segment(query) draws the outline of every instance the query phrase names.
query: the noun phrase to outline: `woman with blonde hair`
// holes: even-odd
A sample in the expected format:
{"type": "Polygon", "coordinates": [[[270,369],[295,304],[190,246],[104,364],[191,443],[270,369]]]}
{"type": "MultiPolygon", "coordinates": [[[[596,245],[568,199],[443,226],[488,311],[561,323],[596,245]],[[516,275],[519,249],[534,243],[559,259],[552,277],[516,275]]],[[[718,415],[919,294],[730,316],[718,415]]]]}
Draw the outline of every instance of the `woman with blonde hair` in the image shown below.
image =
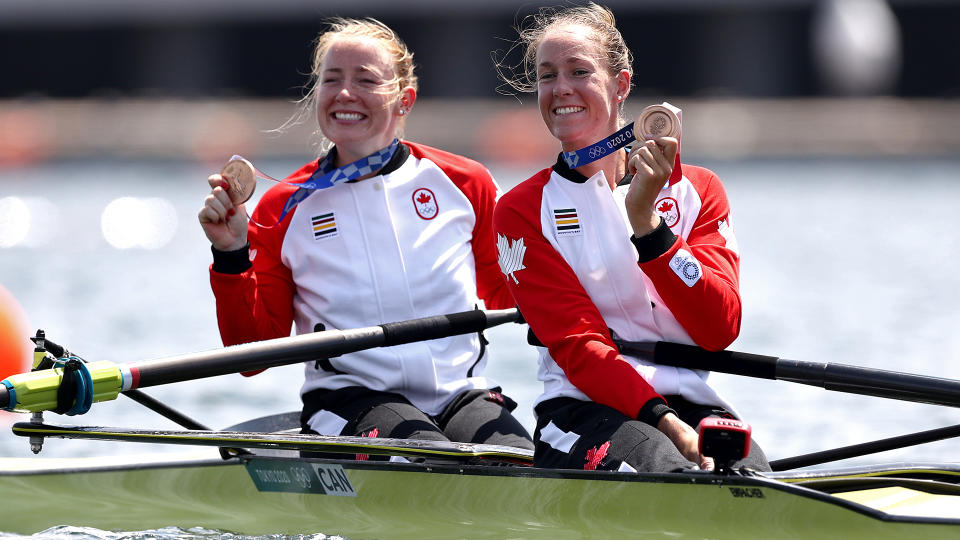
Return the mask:
{"type": "MultiPolygon", "coordinates": [[[[592,3],[582,7],[541,11],[519,35],[525,53],[520,76],[506,78],[517,90],[536,91],[542,119],[563,150],[556,162],[502,196],[494,215],[502,272],[540,348],[540,370],[543,392],[536,401],[535,464],[542,467],[651,471],[668,471],[696,467],[713,468],[713,461],[700,453],[696,425],[707,416],[734,417],[730,406],[706,383],[706,374],[657,364],[620,352],[614,338],[630,341],[671,341],[722,350],[737,337],[740,325],[739,258],[726,195],[719,178],[709,170],[678,162],[678,138],[662,136],[636,142],[632,150],[616,148],[624,129],[623,109],[633,81],[632,59],[610,10],[592,3]]],[[[736,465],[768,470],[762,451],[754,445],[749,456],[736,465]]]]}
{"type": "MultiPolygon", "coordinates": [[[[376,20],[336,19],[316,42],[310,95],[321,134],[332,144],[328,151],[265,192],[249,219],[244,206],[231,200],[228,179],[217,173],[208,178],[212,189],[198,217],[212,248],[214,260],[210,272],[223,344],[228,345],[287,336],[293,324],[297,333],[313,332],[315,328],[348,329],[474,309],[481,300],[492,310],[515,305],[498,272],[491,216],[499,190],[487,169],[473,160],[399,138],[402,127],[418,96],[412,53],[390,28],[376,20]]],[[[532,448],[529,435],[510,412],[516,405],[483,373],[487,359],[482,335],[474,334],[362,351],[306,363],[301,428],[305,433],[447,440],[532,448]]]]}

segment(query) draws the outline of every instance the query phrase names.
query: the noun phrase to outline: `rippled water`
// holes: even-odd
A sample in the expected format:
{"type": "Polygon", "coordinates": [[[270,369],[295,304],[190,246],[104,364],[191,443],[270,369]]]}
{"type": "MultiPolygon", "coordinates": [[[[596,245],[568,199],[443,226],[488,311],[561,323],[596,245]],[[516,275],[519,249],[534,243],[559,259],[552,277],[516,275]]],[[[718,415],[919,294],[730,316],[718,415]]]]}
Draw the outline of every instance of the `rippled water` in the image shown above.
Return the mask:
{"type": "MultiPolygon", "coordinates": [[[[735,227],[742,254],[743,328],[732,349],[793,359],[850,364],[960,379],[960,272],[960,160],[877,161],[878,160],[776,160],[703,163],[723,177],[733,206],[735,227]]],[[[24,237],[14,246],[0,248],[0,283],[16,297],[29,316],[31,329],[43,328],[51,338],[89,360],[133,361],[211,349],[220,345],[208,281],[209,247],[194,217],[206,192],[206,169],[191,163],[129,162],[71,162],[0,172],[0,206],[7,204],[5,215],[40,216],[28,233],[0,229],[0,238],[24,237]]],[[[955,409],[837,393],[795,384],[714,374],[713,383],[738,408],[771,460],[960,422],[955,409]]],[[[254,417],[299,408],[300,366],[272,369],[254,378],[229,376],[147,389],[147,393],[217,429],[254,417]]],[[[525,346],[523,328],[513,325],[491,330],[492,354],[491,373],[520,404],[517,415],[532,430],[531,404],[538,392],[534,352],[525,346]]],[[[48,417],[51,422],[170,429],[178,427],[123,397],[96,405],[85,417],[48,417]]],[[[134,444],[49,440],[40,456],[105,455],[183,450],[134,444]]],[[[850,465],[892,461],[958,461],[958,441],[945,441],[847,461],[850,465]]],[[[206,538],[219,532],[173,529],[118,533],[65,527],[41,533],[49,538],[206,538]]],[[[27,442],[10,434],[4,425],[27,417],[0,413],[0,456],[30,457],[27,442]]],[[[506,188],[527,173],[494,166],[492,171],[506,188]]],[[[277,177],[300,163],[258,162],[264,170],[277,177]]],[[[13,226],[1,216],[0,228],[13,226]]]]}

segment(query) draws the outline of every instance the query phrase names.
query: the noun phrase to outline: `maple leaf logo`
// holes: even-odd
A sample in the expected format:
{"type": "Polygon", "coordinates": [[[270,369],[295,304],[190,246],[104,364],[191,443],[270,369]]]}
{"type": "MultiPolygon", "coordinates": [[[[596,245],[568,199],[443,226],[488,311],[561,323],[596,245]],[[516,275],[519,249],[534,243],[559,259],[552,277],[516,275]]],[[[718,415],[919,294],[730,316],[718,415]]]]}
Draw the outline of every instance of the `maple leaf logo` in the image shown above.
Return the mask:
{"type": "Polygon", "coordinates": [[[610,445],[610,441],[608,441],[599,447],[595,447],[588,450],[586,456],[586,462],[584,466],[584,470],[596,470],[599,465],[601,465],[603,458],[607,455],[610,445]]]}
{"type": "Polygon", "coordinates": [[[412,193],[411,198],[415,210],[419,217],[425,220],[430,220],[436,217],[439,211],[436,198],[433,192],[426,188],[419,188],[412,193]]]}
{"type": "Polygon", "coordinates": [[[658,211],[664,213],[670,212],[673,208],[673,204],[667,201],[663,201],[660,206],[656,207],[658,211]]]}
{"type": "MultiPolygon", "coordinates": [[[[365,434],[361,434],[361,437],[365,437],[374,438],[378,437],[379,433],[378,428],[374,427],[369,432],[365,434]]],[[[369,459],[369,454],[356,454],[356,460],[364,461],[369,459]]]]}
{"type": "Polygon", "coordinates": [[[520,284],[514,273],[526,268],[523,263],[524,254],[526,249],[522,238],[511,241],[503,235],[498,234],[497,245],[499,255],[498,262],[502,272],[508,279],[512,279],[516,284],[520,284]]]}

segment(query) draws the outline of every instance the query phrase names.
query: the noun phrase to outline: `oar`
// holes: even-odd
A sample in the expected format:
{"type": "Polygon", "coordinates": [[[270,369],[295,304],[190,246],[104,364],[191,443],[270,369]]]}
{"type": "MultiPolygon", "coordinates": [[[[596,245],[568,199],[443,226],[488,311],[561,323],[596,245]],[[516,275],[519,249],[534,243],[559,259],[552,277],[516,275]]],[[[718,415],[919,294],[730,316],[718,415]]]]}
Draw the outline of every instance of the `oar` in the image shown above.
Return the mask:
{"type": "MultiPolygon", "coordinates": [[[[120,393],[135,389],[292,364],[323,358],[328,358],[375,347],[383,347],[477,332],[498,325],[521,320],[517,309],[501,310],[475,310],[390,323],[350,330],[331,330],[252,343],[161,359],[120,364],[102,361],[86,364],[93,381],[93,401],[113,400],[120,393]]],[[[0,408],[25,412],[50,410],[56,407],[56,392],[62,378],[62,369],[49,369],[11,376],[0,383],[0,408]]]]}
{"type": "Polygon", "coordinates": [[[206,446],[293,450],[345,454],[358,454],[419,457],[460,461],[504,462],[532,466],[533,450],[496,445],[410,439],[372,438],[345,436],[330,436],[284,432],[272,433],[225,431],[174,431],[146,430],[93,426],[62,426],[21,422],[13,425],[13,434],[26,437],[52,437],[147,443],[206,446]]]}
{"type": "Polygon", "coordinates": [[[664,342],[633,342],[615,340],[621,351],[659,364],[760,378],[786,381],[820,387],[828,390],[923,403],[960,407],[960,381],[942,378],[840,364],[790,360],[769,356],[731,351],[708,351],[695,346],[664,342]]]}
{"type": "MultiPolygon", "coordinates": [[[[138,390],[129,390],[123,394],[129,398],[185,428],[193,430],[212,430],[210,428],[146,394],[138,390]]],[[[40,331],[36,337],[30,339],[57,358],[61,358],[71,353],[62,346],[50,340],[40,331]]]]}
{"type": "Polygon", "coordinates": [[[960,436],[960,425],[949,426],[852,445],[770,461],[771,468],[775,471],[784,471],[877,453],[952,438],[960,436]]]}

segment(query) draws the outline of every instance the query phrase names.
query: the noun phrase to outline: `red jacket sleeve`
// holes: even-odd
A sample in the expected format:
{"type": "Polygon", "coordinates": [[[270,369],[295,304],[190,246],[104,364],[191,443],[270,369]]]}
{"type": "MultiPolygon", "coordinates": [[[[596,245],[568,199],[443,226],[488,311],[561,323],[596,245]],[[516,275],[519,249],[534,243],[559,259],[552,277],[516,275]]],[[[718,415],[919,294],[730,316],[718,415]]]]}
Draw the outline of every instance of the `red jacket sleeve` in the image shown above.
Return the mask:
{"type": "MultiPolygon", "coordinates": [[[[290,336],[293,318],[293,300],[294,286],[290,272],[282,263],[270,240],[264,243],[264,238],[254,230],[256,226],[252,224],[249,234],[252,267],[239,274],[221,273],[210,268],[211,285],[216,301],[217,317],[222,341],[225,346],[290,336]]],[[[260,213],[255,211],[254,217],[259,223],[260,213]]]]}
{"type": "Polygon", "coordinates": [[[664,302],[697,345],[709,350],[723,350],[738,337],[741,323],[742,309],[739,291],[739,258],[731,224],[729,202],[720,180],[711,172],[702,168],[684,165],[684,173],[693,180],[703,204],[686,241],[678,236],[672,246],[657,258],[640,264],[642,271],[651,279],[664,302]],[[687,286],[670,265],[679,249],[684,249],[700,262],[702,274],[693,286],[687,286]]]}
{"type": "Polygon", "coordinates": [[[494,228],[497,233],[504,274],[511,293],[534,334],[548,349],[552,358],[564,371],[569,381],[594,401],[614,408],[632,418],[637,418],[642,408],[652,401],[664,401],[649,384],[621,355],[611,339],[608,328],[598,310],[567,263],[542,234],[540,215],[542,187],[550,173],[549,168],[538,176],[515,188],[501,198],[494,213],[494,228]]]}
{"type": "MultiPolygon", "coordinates": [[[[277,223],[282,207],[290,193],[297,188],[284,184],[277,184],[265,194],[254,211],[248,230],[250,267],[238,273],[219,272],[213,269],[216,264],[210,266],[210,282],[216,301],[216,311],[222,342],[226,346],[290,336],[293,320],[293,298],[295,287],[290,270],[281,262],[281,248],[283,239],[290,221],[288,214],[282,223],[277,223]],[[257,223],[267,225],[261,228],[257,223]]],[[[260,371],[253,371],[243,375],[252,375],[260,371]]]]}

